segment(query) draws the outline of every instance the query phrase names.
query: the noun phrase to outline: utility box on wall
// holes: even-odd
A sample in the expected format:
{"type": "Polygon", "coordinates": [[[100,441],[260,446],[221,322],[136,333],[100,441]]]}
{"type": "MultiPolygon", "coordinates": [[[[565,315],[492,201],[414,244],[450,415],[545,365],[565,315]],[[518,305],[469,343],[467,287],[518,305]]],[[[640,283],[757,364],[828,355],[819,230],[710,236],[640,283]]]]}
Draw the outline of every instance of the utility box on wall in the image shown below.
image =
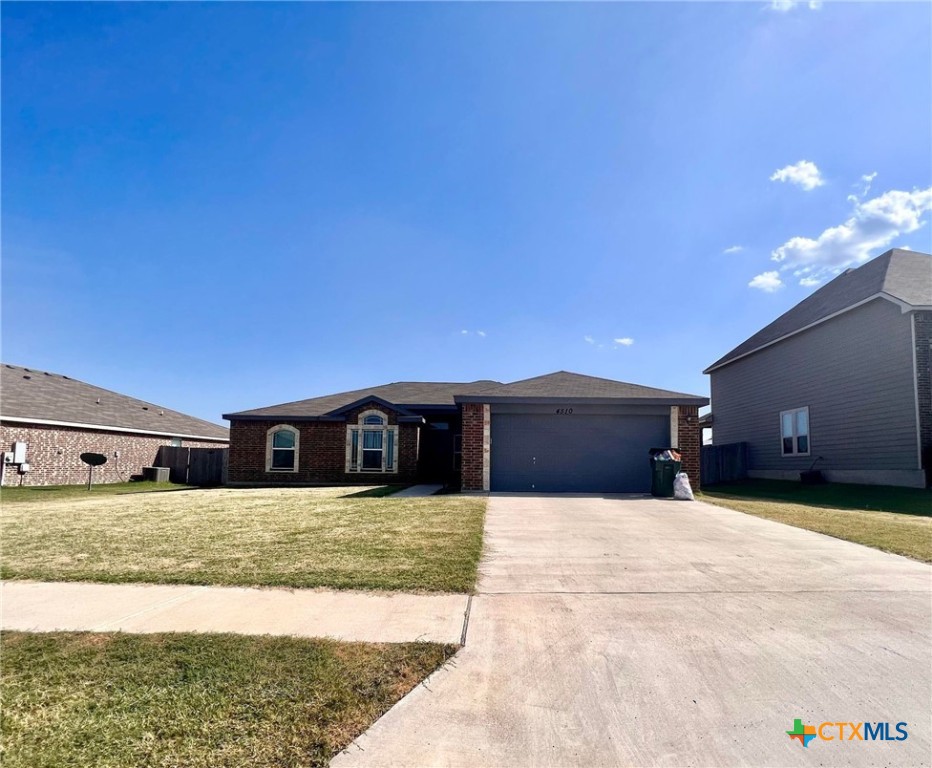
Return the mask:
{"type": "Polygon", "coordinates": [[[16,441],[13,445],[13,456],[12,463],[17,464],[22,464],[26,462],[26,452],[27,446],[26,442],[16,441]]]}

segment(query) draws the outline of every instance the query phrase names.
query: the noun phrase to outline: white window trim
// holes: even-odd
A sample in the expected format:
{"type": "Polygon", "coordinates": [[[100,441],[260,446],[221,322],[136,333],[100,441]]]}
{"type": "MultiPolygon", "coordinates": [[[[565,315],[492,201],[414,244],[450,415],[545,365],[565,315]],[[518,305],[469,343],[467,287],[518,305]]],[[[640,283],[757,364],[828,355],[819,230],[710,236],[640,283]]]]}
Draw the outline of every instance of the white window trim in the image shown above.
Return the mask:
{"type": "Polygon", "coordinates": [[[281,424],[270,428],[267,432],[266,459],[265,468],[266,473],[284,473],[293,474],[299,471],[300,432],[296,427],[286,424],[281,424]],[[295,441],[294,450],[294,464],[292,469],[272,468],[273,436],[280,431],[286,431],[291,432],[294,436],[295,441]]]}
{"type": "Polygon", "coordinates": [[[399,470],[398,464],[399,454],[399,430],[397,425],[389,425],[387,413],[377,409],[370,409],[360,413],[356,424],[347,424],[346,433],[345,472],[352,474],[396,474],[399,470]],[[383,433],[382,454],[381,468],[376,469],[363,469],[362,464],[363,442],[362,433],[367,431],[378,431],[383,433]],[[354,431],[359,431],[359,436],[357,446],[357,467],[352,467],[352,436],[354,431]],[[364,425],[365,418],[371,415],[377,415],[384,419],[384,425],[364,425]],[[392,468],[387,470],[388,448],[387,444],[389,432],[393,435],[392,444],[392,468]]]}
{"type": "Polygon", "coordinates": [[[811,436],[812,428],[809,411],[809,405],[797,408],[789,409],[780,412],[779,423],[779,433],[781,452],[781,456],[785,457],[810,456],[812,451],[812,440],[811,436]],[[807,452],[799,452],[795,450],[798,444],[798,435],[796,431],[796,414],[803,411],[806,411],[807,435],[807,452]],[[793,435],[792,435],[794,451],[788,452],[784,451],[783,438],[783,417],[787,414],[793,414],[793,435]]]}

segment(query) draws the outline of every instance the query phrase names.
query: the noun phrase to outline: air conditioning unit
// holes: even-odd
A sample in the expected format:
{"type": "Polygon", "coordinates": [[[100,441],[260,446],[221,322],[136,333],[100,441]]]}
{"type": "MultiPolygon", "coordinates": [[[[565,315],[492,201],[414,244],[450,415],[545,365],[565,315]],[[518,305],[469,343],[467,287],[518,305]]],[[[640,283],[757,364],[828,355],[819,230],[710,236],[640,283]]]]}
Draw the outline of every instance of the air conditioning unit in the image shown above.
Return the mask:
{"type": "Polygon", "coordinates": [[[170,467],[143,467],[143,476],[146,481],[165,482],[169,482],[170,478],[170,467]]]}

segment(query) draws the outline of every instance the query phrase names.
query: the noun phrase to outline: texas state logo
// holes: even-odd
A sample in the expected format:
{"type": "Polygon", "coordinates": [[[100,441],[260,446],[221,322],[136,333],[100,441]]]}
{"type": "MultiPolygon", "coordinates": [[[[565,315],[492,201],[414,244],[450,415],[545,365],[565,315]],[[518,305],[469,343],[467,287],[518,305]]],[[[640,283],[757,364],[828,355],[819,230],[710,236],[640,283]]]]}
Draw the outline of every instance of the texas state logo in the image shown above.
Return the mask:
{"type": "Polygon", "coordinates": [[[786,732],[789,736],[791,740],[798,740],[804,747],[808,748],[810,741],[816,738],[816,730],[814,726],[803,725],[801,718],[794,719],[794,726],[792,730],[786,732]]]}
{"type": "Polygon", "coordinates": [[[791,740],[798,741],[803,747],[808,748],[811,741],[817,738],[821,741],[833,742],[838,741],[903,741],[908,738],[907,723],[902,721],[895,724],[887,722],[854,722],[830,721],[822,722],[818,727],[804,724],[800,718],[795,718],[793,729],[786,732],[791,740]]]}

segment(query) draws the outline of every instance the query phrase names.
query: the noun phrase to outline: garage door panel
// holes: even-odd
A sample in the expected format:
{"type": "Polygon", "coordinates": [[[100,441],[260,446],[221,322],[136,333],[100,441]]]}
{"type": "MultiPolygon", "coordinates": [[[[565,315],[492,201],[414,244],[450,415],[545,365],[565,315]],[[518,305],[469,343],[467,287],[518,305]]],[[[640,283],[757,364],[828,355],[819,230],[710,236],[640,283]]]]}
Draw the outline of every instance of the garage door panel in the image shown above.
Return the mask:
{"type": "Polygon", "coordinates": [[[655,415],[642,416],[520,414],[492,414],[491,489],[502,491],[575,492],[647,492],[651,486],[647,451],[650,447],[664,445],[669,441],[669,418],[655,415]]]}

